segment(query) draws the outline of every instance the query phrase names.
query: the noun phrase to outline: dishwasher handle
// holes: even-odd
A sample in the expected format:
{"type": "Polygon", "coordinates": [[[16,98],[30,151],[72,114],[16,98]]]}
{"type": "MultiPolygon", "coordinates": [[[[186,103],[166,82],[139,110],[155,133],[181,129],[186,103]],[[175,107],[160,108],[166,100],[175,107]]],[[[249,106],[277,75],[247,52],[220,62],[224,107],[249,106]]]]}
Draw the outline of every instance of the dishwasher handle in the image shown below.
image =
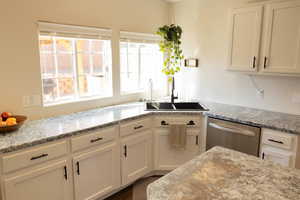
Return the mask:
{"type": "Polygon", "coordinates": [[[225,126],[222,124],[223,125],[219,124],[210,122],[209,125],[210,126],[214,128],[229,132],[240,134],[253,137],[256,136],[256,133],[252,131],[243,129],[233,126],[227,125],[225,126]]]}

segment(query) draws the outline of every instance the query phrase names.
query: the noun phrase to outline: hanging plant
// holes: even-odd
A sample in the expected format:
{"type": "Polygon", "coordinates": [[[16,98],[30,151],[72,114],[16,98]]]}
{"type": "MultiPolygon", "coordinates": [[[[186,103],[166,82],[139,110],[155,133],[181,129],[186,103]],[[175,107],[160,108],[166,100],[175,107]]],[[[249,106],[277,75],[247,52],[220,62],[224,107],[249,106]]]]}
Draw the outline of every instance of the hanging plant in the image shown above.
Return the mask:
{"type": "Polygon", "coordinates": [[[172,24],[170,25],[166,25],[158,29],[157,34],[162,37],[162,39],[159,43],[160,49],[160,51],[164,53],[166,57],[165,58],[164,60],[162,72],[168,76],[168,80],[171,81],[173,76],[178,72],[180,71],[181,62],[184,58],[181,48],[181,41],[182,29],[181,27],[177,25],[172,24]]]}

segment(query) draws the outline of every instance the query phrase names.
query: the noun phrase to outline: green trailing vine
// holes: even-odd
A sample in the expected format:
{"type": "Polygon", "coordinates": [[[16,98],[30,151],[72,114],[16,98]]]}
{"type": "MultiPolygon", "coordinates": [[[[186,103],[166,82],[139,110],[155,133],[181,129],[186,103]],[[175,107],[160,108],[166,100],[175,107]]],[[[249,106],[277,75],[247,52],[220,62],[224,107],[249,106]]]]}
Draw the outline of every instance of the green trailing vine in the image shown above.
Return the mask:
{"type": "Polygon", "coordinates": [[[180,71],[181,62],[184,58],[183,53],[181,49],[181,43],[182,29],[181,27],[177,25],[172,24],[170,25],[166,25],[158,29],[157,34],[162,37],[162,39],[159,43],[160,51],[164,53],[165,55],[166,56],[164,60],[162,72],[168,76],[170,82],[175,74],[176,73],[180,71]]]}

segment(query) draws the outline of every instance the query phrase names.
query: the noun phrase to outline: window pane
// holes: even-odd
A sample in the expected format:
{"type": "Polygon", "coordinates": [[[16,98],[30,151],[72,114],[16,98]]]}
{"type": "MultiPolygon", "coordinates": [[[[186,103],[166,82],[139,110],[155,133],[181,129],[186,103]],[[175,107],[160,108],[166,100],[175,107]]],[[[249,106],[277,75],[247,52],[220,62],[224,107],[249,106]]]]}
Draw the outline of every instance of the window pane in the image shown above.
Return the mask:
{"type": "Polygon", "coordinates": [[[158,44],[139,43],[121,42],[120,45],[120,55],[121,77],[121,92],[132,92],[140,90],[146,88],[148,85],[149,79],[152,79],[154,83],[159,89],[163,88],[164,82],[164,76],[161,72],[161,69],[163,61],[163,54],[159,50],[158,44]]]}
{"type": "Polygon", "coordinates": [[[41,53],[40,56],[40,61],[42,72],[42,77],[46,78],[47,77],[55,77],[55,68],[54,59],[54,55],[49,53],[41,53]]]}
{"type": "Polygon", "coordinates": [[[105,46],[105,41],[97,40],[93,40],[92,43],[92,52],[102,52],[104,50],[105,46]]]}
{"type": "Polygon", "coordinates": [[[99,77],[87,75],[88,76],[80,76],[79,78],[79,82],[80,94],[81,96],[85,96],[100,95],[101,93],[101,79],[104,79],[101,77],[99,77]]]}
{"type": "Polygon", "coordinates": [[[81,53],[83,52],[88,53],[90,50],[90,41],[88,40],[77,40],[76,42],[77,52],[81,53]]]}
{"type": "Polygon", "coordinates": [[[96,40],[88,39],[66,38],[51,36],[48,37],[40,36],[40,59],[43,88],[43,100],[45,104],[62,103],[65,101],[75,101],[81,98],[90,98],[94,96],[108,97],[112,95],[112,75],[111,70],[112,66],[111,47],[111,40],[96,40]]]}
{"type": "Polygon", "coordinates": [[[139,48],[138,44],[121,42],[120,48],[121,56],[121,61],[120,65],[121,69],[121,90],[122,92],[126,92],[135,91],[140,89],[139,78],[139,48]]]}
{"type": "Polygon", "coordinates": [[[59,98],[64,100],[66,99],[70,99],[74,98],[74,92],[75,94],[74,87],[74,82],[73,78],[60,78],[59,80],[58,78],[59,90],[59,98]]]}
{"type": "Polygon", "coordinates": [[[58,76],[72,76],[74,74],[73,63],[73,55],[71,54],[58,54],[57,57],[58,72],[58,76]]]}
{"type": "Polygon", "coordinates": [[[69,39],[63,39],[57,38],[56,41],[56,50],[59,52],[72,52],[72,41],[69,39]]]}
{"type": "Polygon", "coordinates": [[[55,101],[57,97],[57,83],[56,79],[43,79],[43,94],[44,102],[46,102],[46,103],[55,101]]]}
{"type": "Polygon", "coordinates": [[[93,57],[93,73],[95,74],[99,74],[103,73],[103,55],[101,54],[94,54],[93,57]]]}
{"type": "Polygon", "coordinates": [[[81,54],[77,54],[77,62],[78,72],[81,76],[81,74],[86,74],[91,72],[90,55],[88,54],[83,54],[79,53],[81,54]]]}
{"type": "Polygon", "coordinates": [[[53,41],[51,37],[40,36],[40,42],[39,40],[40,47],[40,51],[43,52],[53,52],[53,41]]]}

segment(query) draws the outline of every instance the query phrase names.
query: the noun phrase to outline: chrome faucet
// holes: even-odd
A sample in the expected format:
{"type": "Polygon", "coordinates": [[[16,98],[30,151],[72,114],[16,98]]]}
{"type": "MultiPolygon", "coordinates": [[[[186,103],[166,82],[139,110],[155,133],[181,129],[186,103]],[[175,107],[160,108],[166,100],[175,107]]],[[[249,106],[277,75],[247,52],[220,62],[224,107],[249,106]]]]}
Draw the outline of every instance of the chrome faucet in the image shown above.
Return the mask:
{"type": "Polygon", "coordinates": [[[177,98],[179,97],[174,95],[175,85],[175,79],[173,76],[172,80],[172,84],[171,97],[171,103],[174,103],[174,100],[177,99],[179,99],[177,98]]]}

